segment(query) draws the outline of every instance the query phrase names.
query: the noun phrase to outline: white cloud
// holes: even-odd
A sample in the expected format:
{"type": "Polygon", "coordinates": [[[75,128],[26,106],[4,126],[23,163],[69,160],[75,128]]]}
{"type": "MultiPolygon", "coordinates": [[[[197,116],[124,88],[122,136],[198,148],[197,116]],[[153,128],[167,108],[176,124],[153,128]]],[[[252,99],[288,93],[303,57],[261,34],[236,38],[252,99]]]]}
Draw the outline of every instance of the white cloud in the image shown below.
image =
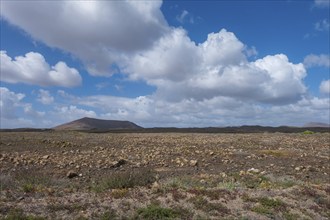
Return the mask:
{"type": "Polygon", "coordinates": [[[34,52],[30,52],[22,56],[18,56],[13,59],[7,55],[6,51],[0,51],[1,71],[1,81],[12,83],[24,83],[33,85],[48,86],[54,86],[71,87],[76,86],[81,84],[82,79],[77,70],[73,68],[69,68],[64,62],[59,62],[54,66],[50,67],[41,54],[34,52]]]}
{"type": "Polygon", "coordinates": [[[27,95],[20,93],[16,93],[12,91],[5,87],[0,87],[0,128],[6,128],[29,127],[36,127],[40,126],[39,121],[44,115],[46,113],[37,111],[33,109],[32,104],[23,102],[23,100],[27,95]]]}
{"type": "Polygon", "coordinates": [[[187,22],[191,23],[192,24],[194,23],[194,19],[192,15],[186,10],[183,10],[181,14],[177,16],[176,15],[176,20],[182,24],[186,23],[187,22]]]}
{"type": "Polygon", "coordinates": [[[314,54],[308,54],[304,59],[304,65],[307,67],[319,66],[330,67],[330,56],[325,54],[316,55],[314,54]]]}
{"type": "Polygon", "coordinates": [[[102,110],[99,117],[109,119],[130,120],[140,125],[148,127],[159,126],[176,126],[180,127],[209,126],[226,126],[231,125],[254,124],[279,126],[280,125],[293,125],[300,126],[307,122],[314,121],[327,122],[329,119],[327,113],[330,106],[329,98],[320,99],[315,97],[302,99],[296,103],[282,106],[260,105],[256,103],[243,101],[232,98],[219,96],[210,99],[197,101],[185,99],[175,103],[158,99],[154,96],[142,96],[135,98],[124,98],[109,96],[88,96],[86,97],[76,97],[76,101],[82,106],[95,107],[102,110]]]}
{"type": "Polygon", "coordinates": [[[69,102],[74,104],[65,105],[60,103],[53,102],[53,108],[44,112],[36,111],[32,103],[23,103],[24,94],[12,92],[6,88],[1,88],[1,128],[26,127],[52,127],[70,121],[85,117],[94,117],[108,119],[129,120],[146,127],[163,126],[191,127],[214,126],[223,126],[249,124],[271,125],[275,126],[284,125],[295,125],[299,126],[311,121],[328,122],[328,113],[330,106],[330,101],[329,97],[319,98],[314,97],[308,98],[304,97],[299,101],[293,104],[277,106],[271,105],[260,105],[254,102],[249,102],[229,97],[219,96],[202,100],[184,99],[175,103],[159,99],[155,96],[142,96],[134,98],[127,98],[101,95],[93,96],[76,96],[66,93],[61,102],[69,102]],[[15,114],[3,114],[4,111],[15,114]],[[98,109],[97,112],[90,109],[98,109]]]}
{"type": "MultiPolygon", "coordinates": [[[[91,73],[95,75],[106,75],[119,69],[126,74],[133,80],[143,80],[149,84],[157,87],[157,97],[179,102],[183,99],[190,99],[201,100],[221,96],[231,97],[266,103],[281,104],[298,101],[306,91],[302,81],[306,73],[303,65],[290,63],[285,55],[268,56],[253,62],[248,61],[248,55],[256,54],[255,47],[247,51],[248,46],[244,45],[232,32],[223,29],[216,33],[209,33],[205,42],[197,44],[190,39],[184,29],[169,27],[160,11],[161,1],[88,1],[84,2],[66,1],[57,1],[52,3],[36,2],[28,3],[4,2],[3,14],[6,19],[24,29],[34,37],[41,40],[50,46],[54,46],[70,52],[82,59],[91,73]],[[46,15],[50,18],[58,16],[54,19],[44,19],[46,15]],[[64,38],[63,33],[67,33],[64,38]]],[[[187,17],[190,12],[183,12],[182,17],[187,17]]]]}
{"type": "Polygon", "coordinates": [[[321,93],[327,94],[330,95],[330,80],[325,80],[323,81],[322,81],[319,87],[321,93]]]}
{"type": "Polygon", "coordinates": [[[15,93],[11,91],[5,87],[0,87],[0,110],[1,114],[0,115],[2,119],[5,118],[9,119],[12,118],[16,118],[16,108],[23,105],[22,104],[21,102],[25,95],[26,94],[19,93],[15,93]]]}
{"type": "Polygon", "coordinates": [[[97,117],[97,115],[94,111],[90,110],[86,110],[82,108],[80,108],[74,105],[70,105],[66,106],[67,105],[63,106],[56,106],[53,110],[49,112],[50,117],[54,118],[53,119],[53,124],[55,121],[55,125],[54,123],[53,126],[68,122],[74,120],[84,117],[97,117]]]}
{"type": "Polygon", "coordinates": [[[268,103],[279,104],[294,102],[300,99],[306,90],[302,80],[306,75],[306,71],[303,65],[290,63],[287,57],[282,54],[271,56],[267,56],[254,62],[248,62],[246,55],[246,47],[243,43],[239,41],[233,33],[223,29],[216,33],[209,34],[206,41],[197,45],[191,41],[186,32],[182,29],[173,29],[172,33],[164,36],[152,49],[136,55],[134,58],[127,61],[125,72],[130,74],[133,79],[138,78],[143,79],[148,83],[157,87],[157,94],[159,98],[178,102],[183,99],[193,99],[198,100],[209,99],[218,96],[232,97],[244,100],[249,100],[268,103]]]}
{"type": "Polygon", "coordinates": [[[50,95],[49,91],[41,89],[40,88],[37,101],[41,102],[42,104],[47,105],[52,104],[54,101],[54,97],[50,95]]]}
{"type": "Polygon", "coordinates": [[[330,4],[330,0],[315,0],[314,2],[316,7],[324,8],[328,8],[330,4]]]}
{"type": "Polygon", "coordinates": [[[33,108],[32,104],[30,103],[28,103],[24,105],[24,110],[25,116],[26,116],[34,118],[40,118],[44,116],[45,116],[45,112],[37,111],[34,109],[33,108]]]}
{"type": "Polygon", "coordinates": [[[244,51],[247,57],[256,57],[258,55],[258,51],[257,51],[256,47],[252,46],[253,47],[249,47],[245,46],[244,51]]]}
{"type": "Polygon", "coordinates": [[[164,79],[168,79],[174,81],[179,81],[191,76],[195,72],[193,63],[197,63],[200,58],[199,54],[196,53],[196,45],[188,37],[184,29],[173,29],[173,31],[163,37],[155,44],[153,48],[144,52],[138,54],[132,59],[128,59],[127,62],[125,71],[131,75],[131,78],[142,79],[152,82],[164,79]]]}
{"type": "Polygon", "coordinates": [[[168,29],[167,24],[160,9],[162,2],[157,0],[153,1],[126,1],[31,1],[25,2],[7,1],[1,2],[1,7],[2,16],[11,23],[20,27],[35,38],[43,42],[52,47],[56,47],[72,53],[83,61],[92,75],[111,75],[113,70],[112,66],[127,54],[148,48],[168,29]]]}
{"type": "Polygon", "coordinates": [[[322,20],[317,22],[314,24],[314,26],[315,30],[320,31],[329,31],[330,23],[329,25],[329,20],[325,19],[322,20]]]}

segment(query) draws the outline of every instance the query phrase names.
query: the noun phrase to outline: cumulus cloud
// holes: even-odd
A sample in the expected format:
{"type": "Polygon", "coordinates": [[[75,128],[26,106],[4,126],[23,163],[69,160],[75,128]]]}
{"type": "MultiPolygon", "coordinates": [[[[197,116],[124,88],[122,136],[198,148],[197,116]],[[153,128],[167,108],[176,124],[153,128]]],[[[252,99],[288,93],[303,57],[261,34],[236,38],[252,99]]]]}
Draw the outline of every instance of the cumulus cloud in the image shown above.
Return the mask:
{"type": "Polygon", "coordinates": [[[41,41],[52,47],[56,47],[71,53],[83,60],[91,74],[96,75],[111,75],[113,70],[113,65],[121,59],[121,57],[132,52],[146,49],[152,45],[168,28],[167,24],[160,9],[162,1],[72,1],[63,1],[33,1],[25,2],[5,1],[1,3],[2,11],[2,16],[11,23],[17,25],[30,34],[32,37],[41,41]]]}
{"type": "Polygon", "coordinates": [[[148,83],[157,87],[156,95],[164,99],[174,101],[179,101],[183,99],[193,99],[198,100],[209,99],[218,96],[222,96],[233,97],[238,99],[277,104],[283,104],[299,100],[306,90],[302,80],[306,75],[306,71],[303,64],[294,64],[289,61],[286,55],[280,54],[265,57],[254,62],[248,62],[246,55],[246,47],[233,33],[223,29],[216,33],[209,34],[206,41],[197,45],[191,41],[186,32],[182,29],[173,29],[172,33],[164,36],[152,49],[137,55],[128,61],[126,67],[125,72],[129,72],[131,77],[144,79],[148,83]]]}
{"type": "Polygon", "coordinates": [[[329,98],[304,97],[296,103],[285,105],[276,106],[272,105],[260,105],[256,103],[243,101],[233,98],[220,96],[208,99],[198,101],[185,99],[175,103],[158,99],[154,96],[142,96],[134,98],[126,98],[110,96],[88,96],[84,97],[75,97],[77,103],[82,106],[93,107],[100,109],[99,117],[109,119],[130,120],[147,127],[160,126],[176,126],[180,127],[211,126],[226,126],[231,125],[254,124],[279,126],[280,125],[293,125],[300,126],[308,122],[313,121],[328,122],[328,116],[323,113],[328,112],[330,102],[329,98]]]}
{"type": "Polygon", "coordinates": [[[195,71],[193,63],[197,63],[201,57],[196,53],[196,47],[186,34],[185,30],[181,29],[173,29],[173,31],[163,37],[155,44],[153,48],[137,55],[127,61],[126,69],[124,71],[130,74],[132,78],[143,79],[152,82],[156,82],[165,79],[167,80],[178,81],[185,79],[194,74],[195,71]]]}
{"type": "Polygon", "coordinates": [[[127,98],[101,95],[89,96],[75,96],[64,91],[60,92],[64,94],[60,103],[54,101],[53,105],[54,107],[44,112],[37,111],[32,103],[24,103],[22,99],[26,96],[20,93],[16,93],[5,88],[0,88],[1,94],[1,128],[28,127],[50,127],[83,117],[94,117],[108,119],[129,120],[146,127],[163,126],[191,127],[212,126],[221,126],[249,124],[271,125],[275,126],[284,125],[295,125],[299,126],[311,121],[327,122],[329,118],[325,113],[328,112],[330,101],[329,97],[320,98],[312,97],[304,97],[296,103],[285,105],[260,105],[254,102],[248,102],[230,97],[219,96],[208,99],[201,100],[185,99],[174,103],[169,101],[158,99],[155,95],[145,96],[141,96],[134,98],[127,98]],[[71,104],[62,104],[70,101],[71,104]]]}
{"type": "Polygon", "coordinates": [[[324,8],[328,8],[330,4],[330,1],[328,0],[315,0],[314,3],[316,7],[324,8]]]}
{"type": "MultiPolygon", "coordinates": [[[[19,93],[12,91],[5,87],[0,87],[0,128],[12,128],[27,127],[44,128],[48,128],[73,120],[83,117],[97,117],[97,115],[94,111],[86,109],[88,106],[81,107],[76,105],[70,104],[69,105],[55,102],[50,92],[46,90],[39,90],[38,96],[38,100],[46,104],[52,104],[52,107],[47,110],[39,111],[33,102],[30,103],[24,100],[28,100],[27,95],[22,93],[19,93]]],[[[68,94],[62,98],[65,99],[69,99],[69,102],[73,102],[77,97],[68,94]]]]}
{"type": "MultiPolygon", "coordinates": [[[[160,11],[161,1],[94,1],[78,2],[73,1],[39,2],[19,3],[7,1],[3,5],[3,15],[10,22],[19,26],[36,38],[51,46],[57,47],[70,52],[80,58],[86,65],[90,73],[96,75],[105,75],[110,74],[114,71],[124,72],[131,80],[143,80],[149,84],[157,87],[156,95],[160,98],[177,102],[186,99],[202,100],[220,96],[231,97],[266,103],[283,104],[299,100],[306,90],[302,82],[306,72],[302,64],[292,64],[284,54],[268,56],[253,62],[248,61],[248,56],[256,54],[256,48],[250,49],[236,37],[234,33],[223,29],[218,32],[209,34],[204,42],[197,44],[191,40],[184,29],[169,27],[160,11]],[[62,33],[67,33],[64,38],[62,33]]],[[[183,12],[182,18],[187,17],[189,12],[183,12]]]]}
{"type": "Polygon", "coordinates": [[[12,83],[24,83],[33,85],[48,86],[54,86],[71,87],[76,86],[81,84],[82,79],[77,70],[73,68],[68,67],[65,62],[58,62],[55,66],[51,66],[47,63],[45,59],[40,53],[32,52],[25,54],[25,56],[18,56],[13,59],[9,56],[8,56],[6,51],[1,51],[0,54],[1,68],[0,66],[1,74],[1,81],[12,83]]]}
{"type": "Polygon", "coordinates": [[[326,67],[330,67],[330,56],[326,54],[314,55],[316,54],[308,54],[304,59],[304,64],[306,67],[321,66],[326,67]]]}
{"type": "Polygon", "coordinates": [[[315,30],[320,31],[329,31],[330,23],[329,25],[329,20],[325,19],[322,20],[317,22],[314,24],[314,26],[315,30]]]}
{"type": "Polygon", "coordinates": [[[327,94],[330,95],[330,80],[325,80],[323,81],[322,81],[319,87],[321,93],[327,94]]]}
{"type": "Polygon", "coordinates": [[[86,110],[82,108],[80,108],[75,105],[70,105],[66,106],[56,106],[55,109],[50,112],[50,116],[56,119],[56,125],[60,124],[61,123],[65,123],[74,120],[84,117],[97,117],[97,115],[94,111],[90,110],[86,110]]]}
{"type": "Polygon", "coordinates": [[[0,87],[0,128],[6,128],[29,127],[36,127],[39,123],[35,124],[35,122],[41,119],[45,114],[45,112],[37,111],[34,109],[31,103],[27,103],[22,100],[27,96],[22,93],[16,93],[12,91],[5,87],[0,87]]]}
{"type": "Polygon", "coordinates": [[[50,95],[50,92],[46,90],[40,89],[39,92],[37,100],[38,101],[45,105],[48,105],[53,103],[54,101],[54,97],[50,95]]]}
{"type": "Polygon", "coordinates": [[[22,106],[21,100],[25,97],[25,94],[19,93],[15,93],[9,90],[8,88],[4,87],[0,87],[0,98],[1,96],[0,103],[0,110],[1,114],[0,115],[2,119],[7,118],[7,119],[16,118],[16,111],[17,107],[22,106]]]}

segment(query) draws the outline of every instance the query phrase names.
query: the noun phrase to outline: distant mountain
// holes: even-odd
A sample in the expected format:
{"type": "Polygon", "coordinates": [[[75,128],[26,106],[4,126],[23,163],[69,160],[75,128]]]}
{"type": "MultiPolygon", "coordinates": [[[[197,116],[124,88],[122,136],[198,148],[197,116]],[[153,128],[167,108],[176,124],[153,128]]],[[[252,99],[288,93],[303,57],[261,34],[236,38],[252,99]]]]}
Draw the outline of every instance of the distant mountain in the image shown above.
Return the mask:
{"type": "Polygon", "coordinates": [[[325,127],[329,128],[330,126],[330,124],[315,122],[310,122],[306,124],[302,127],[325,127]]]}
{"type": "Polygon", "coordinates": [[[58,130],[92,130],[101,131],[119,129],[139,129],[143,128],[129,121],[110,120],[106,120],[91,118],[85,117],[80,119],[67,123],[54,127],[53,129],[58,130]]]}

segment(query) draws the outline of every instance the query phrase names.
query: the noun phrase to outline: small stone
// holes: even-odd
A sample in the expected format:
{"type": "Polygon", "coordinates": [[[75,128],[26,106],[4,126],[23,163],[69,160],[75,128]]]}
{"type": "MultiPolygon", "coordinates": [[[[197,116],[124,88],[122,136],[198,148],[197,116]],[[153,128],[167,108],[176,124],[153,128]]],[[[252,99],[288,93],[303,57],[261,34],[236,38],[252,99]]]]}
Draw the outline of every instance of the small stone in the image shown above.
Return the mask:
{"type": "Polygon", "coordinates": [[[226,178],[227,176],[228,175],[224,172],[220,173],[220,175],[222,178],[226,178]]]}
{"type": "Polygon", "coordinates": [[[160,188],[160,186],[158,182],[156,180],[152,185],[153,190],[154,189],[156,189],[160,188]]]}
{"type": "Polygon", "coordinates": [[[248,172],[257,174],[261,172],[260,171],[259,169],[251,168],[248,170],[248,172]]]}
{"type": "Polygon", "coordinates": [[[198,161],[196,160],[190,160],[189,164],[191,165],[189,166],[197,166],[198,165],[198,161]]]}
{"type": "Polygon", "coordinates": [[[126,164],[127,162],[127,161],[123,159],[119,159],[121,160],[114,162],[112,166],[110,167],[112,168],[116,168],[121,167],[121,166],[126,164]]]}
{"type": "Polygon", "coordinates": [[[48,155],[45,155],[41,158],[46,159],[47,159],[51,156],[48,155]]]}
{"type": "Polygon", "coordinates": [[[76,177],[79,175],[77,173],[73,171],[69,171],[66,176],[71,179],[72,178],[76,177]]]}
{"type": "Polygon", "coordinates": [[[239,172],[240,177],[241,176],[242,176],[246,174],[246,172],[242,170],[239,172]]]}
{"type": "Polygon", "coordinates": [[[298,171],[302,170],[304,167],[303,166],[299,166],[294,168],[296,169],[294,170],[298,171]]]}

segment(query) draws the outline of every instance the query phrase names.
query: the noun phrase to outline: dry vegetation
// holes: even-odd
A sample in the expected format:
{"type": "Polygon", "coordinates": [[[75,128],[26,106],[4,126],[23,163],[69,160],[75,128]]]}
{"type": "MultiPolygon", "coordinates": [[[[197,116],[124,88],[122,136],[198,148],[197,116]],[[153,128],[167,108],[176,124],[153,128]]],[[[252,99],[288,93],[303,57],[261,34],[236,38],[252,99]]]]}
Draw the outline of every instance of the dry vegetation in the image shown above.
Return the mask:
{"type": "Polygon", "coordinates": [[[95,134],[76,132],[46,131],[48,132],[0,132],[0,219],[186,219],[330,219],[329,148],[330,141],[329,133],[301,133],[291,134],[275,133],[241,134],[156,133],[150,134],[123,133],[119,134],[109,133],[95,134]]]}

